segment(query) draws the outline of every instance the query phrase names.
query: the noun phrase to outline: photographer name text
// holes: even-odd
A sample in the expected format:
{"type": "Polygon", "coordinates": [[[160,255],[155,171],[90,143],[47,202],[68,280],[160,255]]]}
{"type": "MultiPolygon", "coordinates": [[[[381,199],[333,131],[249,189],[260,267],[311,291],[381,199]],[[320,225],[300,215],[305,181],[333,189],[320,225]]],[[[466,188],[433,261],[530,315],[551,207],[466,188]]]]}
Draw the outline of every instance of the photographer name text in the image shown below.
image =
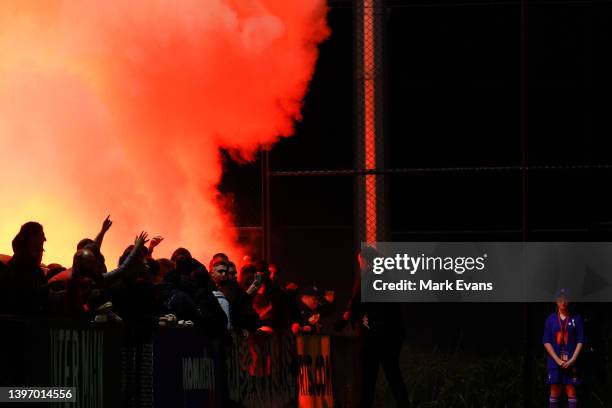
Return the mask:
{"type": "Polygon", "coordinates": [[[416,281],[404,279],[394,282],[387,282],[379,279],[373,281],[372,285],[374,290],[379,291],[430,291],[434,292],[451,291],[493,291],[493,282],[468,282],[460,279],[453,281],[448,280],[442,281],[438,281],[421,279],[416,281]]]}

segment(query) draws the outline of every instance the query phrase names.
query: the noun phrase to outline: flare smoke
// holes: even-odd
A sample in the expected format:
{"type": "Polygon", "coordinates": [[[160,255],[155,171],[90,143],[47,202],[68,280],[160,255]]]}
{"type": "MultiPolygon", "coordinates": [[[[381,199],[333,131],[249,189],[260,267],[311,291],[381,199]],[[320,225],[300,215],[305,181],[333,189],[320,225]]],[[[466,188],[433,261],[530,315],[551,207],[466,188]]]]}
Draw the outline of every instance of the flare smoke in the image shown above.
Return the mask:
{"type": "Polygon", "coordinates": [[[10,242],[22,223],[32,219],[44,224],[48,240],[44,262],[69,262],[79,238],[95,236],[104,217],[110,213],[115,221],[105,240],[103,251],[113,260],[141,229],[167,237],[156,255],[165,256],[181,244],[203,258],[219,251],[238,252],[230,214],[219,205],[217,187],[222,171],[218,149],[227,148],[237,156],[249,159],[261,145],[270,145],[281,137],[291,135],[317,59],[317,45],[328,36],[325,0],[148,0],[128,1],[36,0],[5,0],[0,12],[0,253],[11,253],[10,242]]]}

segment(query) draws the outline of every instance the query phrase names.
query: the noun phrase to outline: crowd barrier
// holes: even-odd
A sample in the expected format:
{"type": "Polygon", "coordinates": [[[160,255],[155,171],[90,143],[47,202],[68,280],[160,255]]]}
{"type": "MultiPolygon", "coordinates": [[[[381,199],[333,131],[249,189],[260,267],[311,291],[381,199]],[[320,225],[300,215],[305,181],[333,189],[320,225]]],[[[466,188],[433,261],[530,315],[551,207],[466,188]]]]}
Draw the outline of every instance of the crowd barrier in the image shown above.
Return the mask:
{"type": "Polygon", "coordinates": [[[357,364],[354,338],[316,335],[295,336],[289,332],[273,334],[261,333],[244,338],[235,335],[230,339],[213,339],[199,328],[163,328],[152,330],[82,326],[63,321],[46,321],[2,319],[0,358],[0,386],[60,386],[76,388],[76,404],[53,403],[55,407],[145,407],[160,408],[221,406],[240,407],[312,407],[355,406],[357,401],[357,364]]]}

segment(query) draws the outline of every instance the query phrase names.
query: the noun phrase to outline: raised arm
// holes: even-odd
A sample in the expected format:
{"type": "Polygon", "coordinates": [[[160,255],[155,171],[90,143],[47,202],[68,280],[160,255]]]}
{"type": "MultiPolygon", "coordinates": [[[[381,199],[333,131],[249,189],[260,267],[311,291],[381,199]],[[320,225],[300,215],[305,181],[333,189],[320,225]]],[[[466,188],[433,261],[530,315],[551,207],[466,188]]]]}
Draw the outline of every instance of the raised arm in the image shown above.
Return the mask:
{"type": "Polygon", "coordinates": [[[148,241],[148,234],[145,232],[141,232],[136,238],[134,242],[134,246],[129,254],[119,267],[103,275],[105,282],[109,283],[123,277],[126,273],[133,265],[138,258],[140,252],[144,246],[148,241]]]}
{"type": "Polygon", "coordinates": [[[163,237],[158,235],[154,237],[150,240],[148,248],[149,250],[149,256],[152,256],[154,250],[164,239],[163,237]]]}
{"type": "Polygon", "coordinates": [[[100,231],[97,235],[95,239],[95,243],[97,244],[100,249],[105,235],[112,225],[112,220],[110,220],[110,215],[108,215],[105,220],[104,220],[100,231]]]}

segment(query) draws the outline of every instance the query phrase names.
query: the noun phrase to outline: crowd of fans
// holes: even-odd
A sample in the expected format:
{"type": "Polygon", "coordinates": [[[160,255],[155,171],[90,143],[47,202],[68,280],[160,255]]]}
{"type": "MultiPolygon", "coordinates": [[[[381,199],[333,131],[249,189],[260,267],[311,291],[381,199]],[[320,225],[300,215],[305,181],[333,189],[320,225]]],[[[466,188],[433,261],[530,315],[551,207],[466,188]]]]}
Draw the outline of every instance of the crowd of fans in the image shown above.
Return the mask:
{"type": "Polygon", "coordinates": [[[225,253],[216,253],[206,265],[193,257],[187,248],[177,248],[169,259],[154,257],[154,250],[164,239],[159,236],[149,239],[147,233],[141,232],[120,257],[116,268],[109,271],[102,250],[103,238],[113,224],[108,216],[94,240],[87,238],[78,242],[71,266],[67,267],[57,264],[42,265],[45,237],[43,226],[35,222],[25,223],[12,241],[13,256],[0,256],[0,314],[47,317],[62,317],[84,322],[112,325],[133,325],[183,327],[199,326],[212,333],[226,333],[234,331],[247,335],[257,331],[273,332],[290,329],[295,333],[319,333],[322,329],[322,317],[331,314],[334,308],[334,294],[331,290],[321,294],[316,288],[304,292],[294,282],[282,287],[277,267],[247,256],[242,261],[240,270],[225,253]]]}

